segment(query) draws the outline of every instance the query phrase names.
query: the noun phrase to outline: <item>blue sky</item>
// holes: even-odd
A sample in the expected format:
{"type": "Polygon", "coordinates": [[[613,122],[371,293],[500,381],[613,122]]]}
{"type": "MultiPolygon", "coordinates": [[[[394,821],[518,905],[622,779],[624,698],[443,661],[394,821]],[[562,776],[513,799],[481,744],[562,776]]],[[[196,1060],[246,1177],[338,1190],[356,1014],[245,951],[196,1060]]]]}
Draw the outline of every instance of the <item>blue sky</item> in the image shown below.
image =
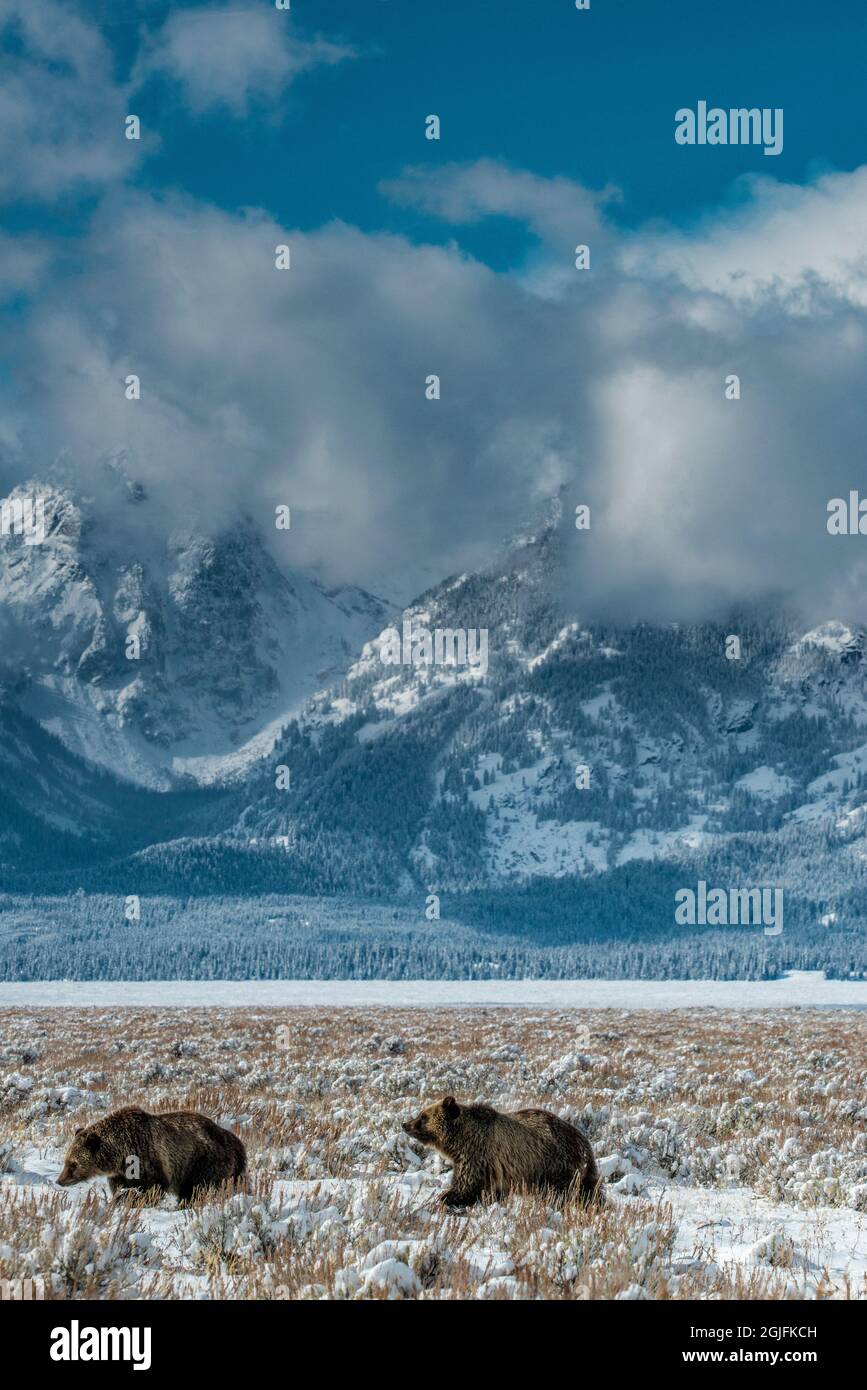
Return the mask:
{"type": "MultiPolygon", "coordinates": [[[[160,132],[161,151],[143,165],[137,180],[145,187],[177,186],[224,207],[265,206],[280,220],[309,229],[337,216],[369,230],[384,228],[436,241],[450,235],[438,222],[389,205],[376,189],[410,163],[492,157],[545,176],[564,175],[593,188],[616,183],[624,194],[614,216],[629,227],[660,217],[684,224],[705,208],[739,196],[732,183],[748,172],[801,183],[823,169],[853,169],[863,158],[863,75],[867,67],[867,21],[850,0],[828,0],[820,7],[777,0],[730,0],[709,9],[690,0],[598,0],[581,13],[567,0],[439,0],[433,6],[388,0],[295,0],[291,14],[271,17],[309,40],[320,34],[355,51],[355,59],[303,75],[276,102],[252,100],[243,120],[221,108],[191,112],[176,83],[156,77],[144,85],[133,104],[146,124],[160,132]],[[681,150],[672,141],[674,111],[701,98],[723,106],[784,107],[786,146],[771,168],[759,147],[681,150]],[[433,110],[444,120],[440,144],[421,141],[422,119],[433,110]]],[[[114,0],[86,0],[80,13],[101,23],[121,77],[133,70],[144,26],[154,31],[171,13],[201,11],[204,25],[215,8],[243,10],[249,0],[217,7],[205,0],[183,4],[152,0],[118,6],[114,0]]],[[[501,220],[461,236],[474,254],[499,267],[516,262],[527,245],[523,230],[501,220]]],[[[271,11],[271,0],[252,0],[253,8],[271,11]]]]}
{"type": "MultiPolygon", "coordinates": [[[[383,206],[376,184],[421,157],[464,161],[487,155],[548,176],[563,174],[593,187],[615,182],[625,190],[619,217],[632,226],[655,216],[681,221],[728,195],[730,182],[746,171],[767,172],[761,149],[732,147],[716,151],[713,161],[675,147],[672,137],[674,109],[706,97],[712,104],[784,107],[787,143],[772,172],[779,178],[801,182],[821,168],[852,169],[863,156],[863,75],[867,65],[867,22],[850,0],[829,0],[820,7],[783,0],[731,0],[711,8],[686,0],[598,0],[582,13],[567,0],[440,0],[431,5],[372,0],[295,0],[291,19],[304,36],[322,33],[355,49],[359,59],[300,81],[275,110],[253,106],[251,119],[240,122],[219,111],[191,117],[168,83],[152,82],[137,101],[143,117],[160,127],[164,148],[144,174],[149,184],[176,183],[226,206],[263,203],[279,217],[309,228],[336,215],[368,228],[385,227],[435,237],[443,232],[383,206]],[[419,145],[421,118],[432,110],[443,116],[444,132],[440,146],[419,145]]],[[[156,2],[137,9],[113,4],[85,6],[85,11],[104,14],[120,66],[132,67],[142,15],[150,25],[180,6],[156,2]]],[[[514,253],[514,236],[492,227],[473,250],[500,263],[514,253]]]]}
{"type": "Polygon", "coordinates": [[[524,528],[555,495],[594,506],[594,527],[580,553],[575,583],[590,603],[671,615],[685,600],[704,606],[780,589],[821,607],[861,602],[867,570],[854,537],[828,541],[825,504],[864,478],[867,181],[862,114],[867,23],[851,0],[823,4],[601,0],[578,12],[569,0],[436,0],[295,0],[288,15],[266,0],[0,0],[0,474],[6,484],[39,474],[99,488],[106,457],[118,458],[148,487],[155,530],[181,508],[217,526],[241,506],[266,519],[277,501],[293,505],[293,560],[406,597],[444,574],[478,564],[502,538],[524,528]],[[697,104],[784,109],[784,151],[770,158],[758,146],[684,147],[674,141],[675,110],[697,104]],[[142,400],[131,411],[119,386],[131,370],[142,375],[142,400]],[[274,266],[274,246],[290,242],[294,269],[282,279],[274,266]],[[734,371],[744,384],[737,406],[726,401],[722,383],[734,371]],[[127,113],[141,116],[142,142],[122,138],[127,113]],[[593,249],[589,274],[573,265],[578,241],[593,249]],[[424,140],[424,118],[441,116],[442,140],[424,140]],[[430,372],[443,378],[435,407],[423,395],[430,372]]]}

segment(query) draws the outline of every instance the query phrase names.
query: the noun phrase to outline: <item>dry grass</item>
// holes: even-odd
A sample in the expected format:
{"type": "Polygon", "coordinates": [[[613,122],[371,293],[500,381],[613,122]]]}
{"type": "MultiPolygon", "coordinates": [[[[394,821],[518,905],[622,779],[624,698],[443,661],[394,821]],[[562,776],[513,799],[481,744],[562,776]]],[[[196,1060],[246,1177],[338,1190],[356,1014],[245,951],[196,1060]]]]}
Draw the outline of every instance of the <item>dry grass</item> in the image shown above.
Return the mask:
{"type": "Polygon", "coordinates": [[[823,1220],[850,1213],[858,1241],[864,1226],[853,1212],[867,1208],[867,1019],[856,1011],[573,1012],[523,1009],[335,1010],[218,1009],[7,1010],[0,1013],[0,1232],[0,1279],[39,1278],[46,1297],[317,1297],[528,1298],[865,1296],[867,1287],[824,1271],[824,1253],[782,1235],[752,1260],[720,1261],[713,1222],[686,1253],[677,1243],[677,1195],[700,1186],[723,1196],[734,1185],[812,1215],[813,1240],[820,1242],[823,1220]],[[466,1215],[445,1215],[434,1198],[447,1179],[441,1159],[415,1148],[399,1130],[402,1119],[445,1092],[507,1108],[542,1104],[583,1125],[600,1157],[610,1157],[610,1197],[602,1211],[553,1211],[541,1199],[526,1197],[466,1215]],[[152,1110],[193,1107],[236,1129],[248,1146],[251,1191],[175,1210],[175,1204],[111,1206],[103,1182],[64,1193],[51,1184],[74,1126],[132,1101],[152,1110]]]}

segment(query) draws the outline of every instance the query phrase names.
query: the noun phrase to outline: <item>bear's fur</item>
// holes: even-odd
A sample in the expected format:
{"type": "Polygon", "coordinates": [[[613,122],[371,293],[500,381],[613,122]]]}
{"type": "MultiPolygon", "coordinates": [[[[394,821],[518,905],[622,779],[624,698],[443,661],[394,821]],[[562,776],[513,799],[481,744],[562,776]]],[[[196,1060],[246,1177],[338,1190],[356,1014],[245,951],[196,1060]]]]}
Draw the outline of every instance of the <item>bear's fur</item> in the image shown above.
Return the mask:
{"type": "Polygon", "coordinates": [[[199,1113],[186,1111],[152,1114],[136,1107],[125,1107],[83,1128],[77,1129],[57,1182],[65,1188],[97,1176],[107,1176],[113,1196],[129,1191],[171,1193],[188,1202],[196,1190],[215,1187],[240,1179],[246,1171],[246,1148],[236,1136],[199,1113]]]}
{"type": "Polygon", "coordinates": [[[483,1200],[497,1200],[512,1192],[540,1191],[560,1201],[571,1198],[586,1203],[601,1201],[598,1174],[591,1144],[577,1128],[544,1109],[527,1109],[505,1114],[485,1105],[462,1105],[449,1095],[403,1125],[405,1132],[415,1139],[432,1146],[454,1162],[452,1186],[439,1200],[448,1207],[461,1207],[483,1200]]]}

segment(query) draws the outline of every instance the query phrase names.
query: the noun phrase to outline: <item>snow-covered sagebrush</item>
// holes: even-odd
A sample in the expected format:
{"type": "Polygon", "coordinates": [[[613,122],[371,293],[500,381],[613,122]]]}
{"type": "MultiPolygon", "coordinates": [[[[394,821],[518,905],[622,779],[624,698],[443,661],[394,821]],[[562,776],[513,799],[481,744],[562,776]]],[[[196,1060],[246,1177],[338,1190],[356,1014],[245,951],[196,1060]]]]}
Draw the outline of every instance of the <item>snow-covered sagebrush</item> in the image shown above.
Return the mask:
{"type": "Polygon", "coordinates": [[[857,1010],[568,1011],[551,1009],[9,1009],[0,1014],[0,1279],[25,1279],[52,1298],[232,1297],[264,1299],[463,1298],[503,1299],[867,1297],[867,1026],[857,1010]],[[402,1120],[444,1092],[508,1109],[541,1104],[583,1127],[594,1144],[607,1195],[601,1211],[555,1210],[539,1197],[519,1197],[461,1214],[446,1214],[435,1200],[448,1181],[447,1163],[403,1134],[402,1120]],[[112,1206],[104,1180],[62,1191],[54,1183],[74,1127],[132,1102],[149,1109],[197,1108],[235,1130],[248,1146],[249,1190],[179,1208],[173,1197],[156,1206],[112,1206]]]}

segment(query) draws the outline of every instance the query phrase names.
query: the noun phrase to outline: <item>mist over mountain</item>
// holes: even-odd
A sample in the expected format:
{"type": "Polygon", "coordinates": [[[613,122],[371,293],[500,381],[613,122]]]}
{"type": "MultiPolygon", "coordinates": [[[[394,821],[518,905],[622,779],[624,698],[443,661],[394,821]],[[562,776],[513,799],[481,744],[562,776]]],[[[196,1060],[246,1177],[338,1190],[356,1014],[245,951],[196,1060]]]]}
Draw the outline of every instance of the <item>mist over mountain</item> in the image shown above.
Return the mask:
{"type": "Polygon", "coordinates": [[[128,781],[165,790],[190,777],[208,782],[216,758],[223,773],[265,752],[279,728],[315,689],[340,675],[362,641],[383,626],[390,605],[358,588],[328,589],[317,578],[279,569],[251,518],[242,515],[218,532],[204,532],[193,519],[174,518],[162,537],[155,529],[145,489],[122,476],[121,499],[84,497],[34,481],[12,492],[11,501],[37,495],[44,505],[46,542],[34,545],[11,529],[0,537],[0,610],[4,632],[0,667],[16,709],[50,732],[83,761],[128,781]]]}
{"type": "Polygon", "coordinates": [[[30,545],[14,533],[0,541],[0,579],[6,634],[0,659],[0,739],[3,749],[0,872],[8,890],[206,897],[300,895],[341,902],[394,902],[408,919],[421,921],[435,894],[443,913],[476,928],[516,930],[537,945],[622,938],[650,942],[673,929],[673,891],[703,878],[723,886],[777,886],[785,891],[787,948],[847,953],[867,902],[867,636],[834,616],[811,628],[778,603],[731,610],[725,620],[622,626],[594,621],[570,606],[565,578],[575,531],[558,505],[481,571],[450,576],[399,613],[360,589],[328,590],[312,576],[278,568],[251,519],[210,537],[190,523],[175,528],[160,547],[134,521],[146,501],[134,486],[124,488],[130,521],[124,531],[99,525],[99,507],[62,489],[46,490],[46,541],[30,545]],[[462,642],[484,633],[485,662],[462,659],[462,642]],[[426,633],[432,644],[426,657],[409,645],[426,633]],[[127,657],[129,636],[141,637],[139,658],[127,657]],[[437,633],[445,635],[446,659],[436,658],[437,633]],[[32,656],[19,661],[26,632],[32,656]]]}

